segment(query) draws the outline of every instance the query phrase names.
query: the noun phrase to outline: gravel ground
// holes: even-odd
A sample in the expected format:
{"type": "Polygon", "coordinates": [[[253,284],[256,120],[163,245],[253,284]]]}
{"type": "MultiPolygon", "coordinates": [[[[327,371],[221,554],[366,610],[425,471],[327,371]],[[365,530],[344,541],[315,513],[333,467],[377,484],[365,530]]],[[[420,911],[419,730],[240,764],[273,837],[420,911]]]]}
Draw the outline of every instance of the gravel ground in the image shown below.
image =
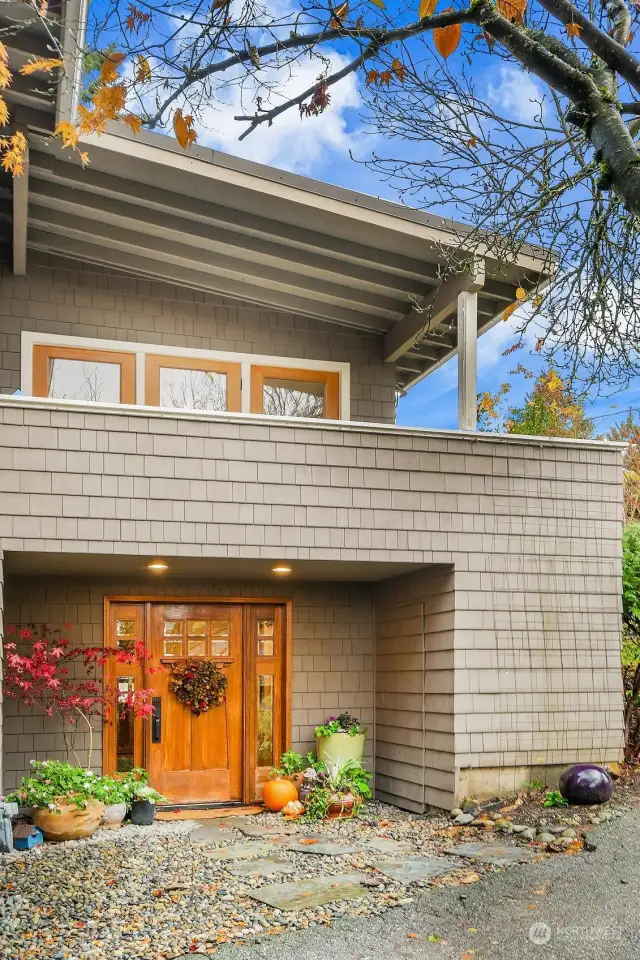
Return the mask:
{"type": "Polygon", "coordinates": [[[581,960],[636,960],[640,954],[640,919],[637,908],[640,891],[640,810],[627,810],[621,818],[600,827],[593,837],[597,851],[570,856],[558,855],[532,865],[514,867],[486,875],[481,882],[464,888],[442,888],[416,893],[414,903],[366,921],[353,918],[338,921],[328,930],[283,935],[275,941],[221,950],[215,960],[259,960],[393,960],[397,957],[423,960],[581,960]],[[427,938],[442,938],[435,943],[427,938]]]}
{"type": "MultiPolygon", "coordinates": [[[[294,869],[282,881],[357,872],[367,873],[373,886],[364,899],[337,902],[318,907],[281,912],[252,900],[249,890],[281,878],[231,875],[228,861],[211,859],[206,851],[228,843],[214,840],[198,846],[188,838],[195,822],[158,823],[148,829],[128,826],[118,831],[101,831],[93,838],[0,857],[0,960],[153,960],[198,955],[254,960],[263,957],[285,960],[367,960],[401,957],[483,960],[529,957],[579,960],[637,960],[640,922],[632,930],[640,884],[640,811],[637,806],[588,834],[597,851],[570,856],[540,852],[536,863],[499,870],[459,860],[460,870],[432,884],[426,881],[407,887],[381,876],[372,866],[382,856],[371,851],[333,858],[275,849],[294,869]],[[527,937],[533,923],[541,923],[533,933],[540,945],[527,937]]],[[[370,804],[360,820],[293,826],[297,833],[317,832],[337,841],[362,840],[383,835],[409,845],[411,852],[447,857],[455,843],[480,838],[510,846],[517,845],[513,837],[491,837],[470,827],[452,827],[448,817],[417,817],[380,804],[370,804]]],[[[244,820],[256,824],[283,823],[274,814],[244,820]]],[[[248,842],[237,830],[232,833],[232,843],[248,842]]]]}

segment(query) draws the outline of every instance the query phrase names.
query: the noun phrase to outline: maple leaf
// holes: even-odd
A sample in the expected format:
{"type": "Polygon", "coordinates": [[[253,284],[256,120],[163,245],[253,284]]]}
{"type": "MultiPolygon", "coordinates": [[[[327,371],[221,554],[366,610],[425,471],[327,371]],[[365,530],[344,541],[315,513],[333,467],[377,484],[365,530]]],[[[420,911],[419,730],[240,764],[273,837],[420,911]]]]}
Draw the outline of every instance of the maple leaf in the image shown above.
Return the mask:
{"type": "Polygon", "coordinates": [[[64,66],[63,60],[56,58],[44,58],[38,57],[20,67],[19,72],[23,75],[30,75],[37,72],[50,72],[53,70],[64,66]]]}
{"type": "Polygon", "coordinates": [[[173,124],[174,134],[179,144],[184,150],[188,149],[191,144],[196,141],[196,134],[193,128],[193,118],[191,115],[183,116],[181,108],[175,110],[173,117],[173,124]]]}
{"type": "Polygon", "coordinates": [[[376,85],[378,81],[379,75],[378,71],[374,69],[371,70],[366,73],[365,84],[367,86],[376,85]]]}
{"type": "Polygon", "coordinates": [[[380,75],[379,81],[381,86],[383,84],[388,87],[390,85],[391,77],[391,70],[384,70],[380,75]]]}
{"type": "Polygon", "coordinates": [[[420,0],[418,15],[420,19],[431,16],[435,10],[437,5],[438,0],[420,0]]]}
{"type": "Polygon", "coordinates": [[[582,28],[579,24],[572,22],[566,24],[567,35],[571,37],[580,37],[581,32],[582,28]]]}
{"type": "Polygon", "coordinates": [[[132,114],[128,114],[123,117],[123,122],[128,125],[134,134],[138,133],[142,127],[142,120],[139,116],[132,114]]]}
{"type": "Polygon", "coordinates": [[[114,82],[118,76],[117,71],[122,63],[126,58],[125,53],[114,52],[105,58],[100,71],[99,82],[103,84],[108,84],[114,82]]]}
{"type": "Polygon", "coordinates": [[[392,71],[400,82],[404,82],[406,76],[407,70],[406,66],[397,58],[393,60],[391,67],[392,71]]]}
{"type": "Polygon", "coordinates": [[[137,82],[147,82],[151,77],[151,67],[148,59],[141,54],[139,54],[137,60],[137,66],[135,78],[137,82]]]}
{"type": "Polygon", "coordinates": [[[0,126],[4,126],[8,123],[9,119],[9,115],[8,108],[6,102],[4,98],[0,97],[0,126]]]}

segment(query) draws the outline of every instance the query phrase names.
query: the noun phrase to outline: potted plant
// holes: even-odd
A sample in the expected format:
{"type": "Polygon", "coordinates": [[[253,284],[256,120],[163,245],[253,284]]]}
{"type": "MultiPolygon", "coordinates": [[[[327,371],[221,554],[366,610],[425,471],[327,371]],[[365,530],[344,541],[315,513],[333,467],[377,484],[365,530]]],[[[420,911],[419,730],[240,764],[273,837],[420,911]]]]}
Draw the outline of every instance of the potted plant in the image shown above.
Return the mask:
{"type": "Polygon", "coordinates": [[[105,828],[116,829],[120,827],[127,813],[129,796],[127,786],[120,780],[106,775],[98,779],[95,792],[96,798],[101,800],[104,805],[104,809],[100,826],[105,828]]]}
{"type": "Polygon", "coordinates": [[[333,819],[351,817],[357,814],[363,801],[371,797],[371,789],[369,783],[372,775],[358,763],[352,760],[336,762],[327,766],[326,770],[305,771],[305,782],[309,785],[307,790],[303,790],[306,817],[310,819],[333,819]]]}
{"type": "Polygon", "coordinates": [[[33,809],[32,816],[33,824],[40,829],[47,840],[56,841],[72,840],[92,836],[99,824],[104,811],[104,803],[100,798],[102,791],[100,784],[101,778],[91,771],[68,763],[54,760],[32,761],[31,776],[23,778],[21,786],[6,798],[33,809]]]}
{"type": "Polygon", "coordinates": [[[285,751],[281,756],[279,767],[271,770],[269,776],[273,778],[282,778],[290,780],[294,785],[299,794],[304,775],[304,771],[316,762],[314,755],[310,751],[305,757],[293,750],[285,751]]]}
{"type": "Polygon", "coordinates": [[[156,804],[167,800],[148,784],[148,772],[142,768],[133,768],[122,780],[130,806],[130,818],[132,823],[138,825],[151,825],[154,821],[156,813],[156,804]]]}
{"type": "Polygon", "coordinates": [[[343,713],[336,717],[328,717],[324,724],[318,725],[315,729],[318,759],[329,765],[338,761],[352,760],[361,765],[364,755],[366,732],[366,728],[360,724],[359,720],[347,713],[343,713]]]}

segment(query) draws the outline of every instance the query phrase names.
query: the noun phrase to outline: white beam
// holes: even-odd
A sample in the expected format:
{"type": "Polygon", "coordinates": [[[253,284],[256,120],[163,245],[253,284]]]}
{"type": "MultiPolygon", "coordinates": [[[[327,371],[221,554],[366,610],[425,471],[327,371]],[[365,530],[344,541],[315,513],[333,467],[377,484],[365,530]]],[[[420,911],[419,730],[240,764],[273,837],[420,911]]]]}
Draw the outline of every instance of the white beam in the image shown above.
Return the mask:
{"type": "Polygon", "coordinates": [[[464,291],[459,294],[457,302],[458,330],[458,429],[475,431],[477,425],[477,385],[477,305],[478,295],[476,291],[464,291]]]}
{"type": "Polygon", "coordinates": [[[464,291],[476,291],[483,286],[485,277],[483,261],[475,261],[474,264],[458,273],[453,274],[443,281],[419,309],[414,307],[386,334],[384,348],[384,362],[394,362],[410,349],[423,332],[428,330],[435,331],[441,323],[455,311],[458,297],[464,291]]]}
{"type": "Polygon", "coordinates": [[[85,42],[89,0],[67,0],[62,6],[63,14],[61,37],[61,44],[64,66],[58,88],[56,111],[56,124],[63,122],[74,122],[82,80],[85,42]]]}
{"type": "MultiPolygon", "coordinates": [[[[29,144],[27,139],[24,158],[24,171],[22,175],[13,177],[12,185],[13,195],[13,207],[12,211],[13,229],[13,274],[19,276],[26,276],[27,254],[28,203],[29,191],[29,144]]],[[[26,137],[26,129],[22,131],[26,137]]]]}

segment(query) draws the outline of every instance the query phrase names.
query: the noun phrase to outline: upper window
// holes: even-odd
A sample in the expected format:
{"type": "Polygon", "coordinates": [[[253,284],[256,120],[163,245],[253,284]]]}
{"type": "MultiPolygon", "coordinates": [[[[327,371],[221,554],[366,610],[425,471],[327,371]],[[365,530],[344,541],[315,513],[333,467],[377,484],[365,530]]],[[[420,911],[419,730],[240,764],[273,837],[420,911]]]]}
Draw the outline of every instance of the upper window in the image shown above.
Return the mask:
{"type": "Polygon", "coordinates": [[[147,405],[219,412],[241,410],[241,366],[237,364],[180,357],[146,355],[146,401],[147,405]]]}
{"type": "Polygon", "coordinates": [[[112,404],[125,403],[195,411],[252,413],[291,418],[349,419],[349,365],[329,361],[318,370],[318,363],[269,358],[271,364],[264,364],[264,357],[124,342],[53,336],[24,332],[23,337],[23,391],[40,397],[112,404]]]}
{"type": "Polygon", "coordinates": [[[33,349],[33,395],[53,398],[112,403],[135,403],[135,355],[109,351],[91,350],[43,345],[36,345],[33,349]]]}
{"type": "Polygon", "coordinates": [[[339,373],[281,367],[251,366],[251,412],[286,417],[303,417],[339,419],[339,373]]]}

